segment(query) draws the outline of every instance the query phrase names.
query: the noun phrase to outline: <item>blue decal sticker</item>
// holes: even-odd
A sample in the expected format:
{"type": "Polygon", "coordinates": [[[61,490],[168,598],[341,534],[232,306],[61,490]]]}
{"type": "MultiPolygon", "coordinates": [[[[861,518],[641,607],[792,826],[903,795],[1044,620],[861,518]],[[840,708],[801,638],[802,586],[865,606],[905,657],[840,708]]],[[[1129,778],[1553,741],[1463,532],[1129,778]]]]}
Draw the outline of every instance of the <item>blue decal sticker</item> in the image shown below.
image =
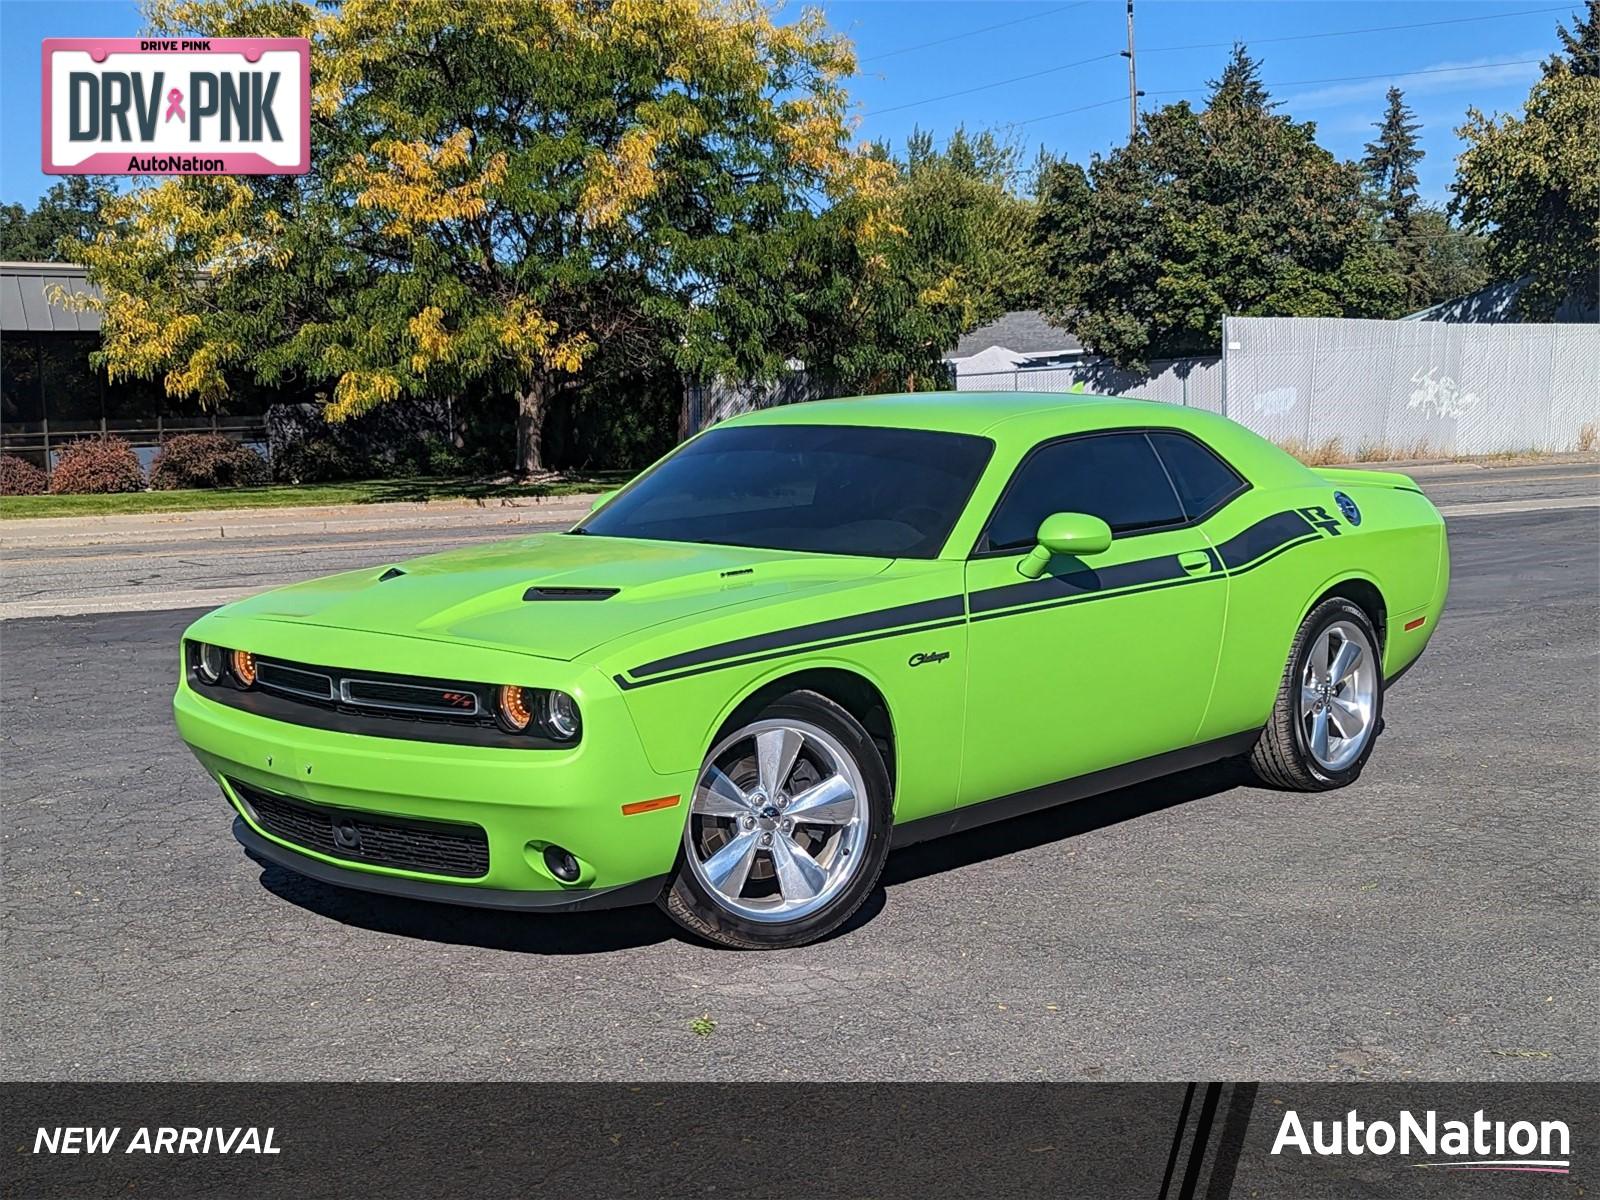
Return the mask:
{"type": "Polygon", "coordinates": [[[1353,526],[1359,526],[1361,522],[1361,515],[1358,506],[1349,496],[1342,492],[1334,492],[1334,498],[1341,512],[1347,521],[1353,526]]]}

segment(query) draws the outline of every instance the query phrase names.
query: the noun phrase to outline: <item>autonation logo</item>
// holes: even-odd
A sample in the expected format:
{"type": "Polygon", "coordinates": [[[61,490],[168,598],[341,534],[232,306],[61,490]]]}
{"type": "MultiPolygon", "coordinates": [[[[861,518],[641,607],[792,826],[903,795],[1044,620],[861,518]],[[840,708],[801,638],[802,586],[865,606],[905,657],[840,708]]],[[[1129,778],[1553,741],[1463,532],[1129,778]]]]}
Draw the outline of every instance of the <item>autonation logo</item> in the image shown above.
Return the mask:
{"type": "Polygon", "coordinates": [[[1563,1121],[1490,1121],[1480,1109],[1469,1120],[1441,1119],[1433,1109],[1419,1115],[1402,1109],[1394,1120],[1365,1120],[1353,1109],[1340,1120],[1303,1122],[1297,1110],[1287,1110],[1284,1115],[1271,1151],[1274,1156],[1297,1150],[1302,1156],[1421,1156],[1436,1160],[1407,1164],[1418,1167],[1473,1171],[1501,1171],[1558,1174],[1570,1173],[1570,1132],[1563,1121]]]}

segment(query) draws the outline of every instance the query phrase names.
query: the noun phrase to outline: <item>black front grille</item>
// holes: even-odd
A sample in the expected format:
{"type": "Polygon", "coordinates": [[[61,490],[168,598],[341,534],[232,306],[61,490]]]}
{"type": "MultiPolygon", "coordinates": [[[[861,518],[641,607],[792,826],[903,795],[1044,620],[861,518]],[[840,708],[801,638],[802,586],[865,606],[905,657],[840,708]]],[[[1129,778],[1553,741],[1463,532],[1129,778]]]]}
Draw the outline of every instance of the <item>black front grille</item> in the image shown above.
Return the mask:
{"type": "Polygon", "coordinates": [[[347,678],[342,681],[342,698],[352,705],[392,710],[409,714],[440,716],[448,718],[476,717],[480,710],[480,701],[476,691],[467,685],[422,685],[356,678],[347,678]]]}
{"type": "Polygon", "coordinates": [[[332,678],[327,673],[309,670],[273,660],[258,659],[258,682],[261,686],[314,700],[330,702],[335,698],[332,678]]]}
{"type": "Polygon", "coordinates": [[[199,642],[186,641],[189,685],[198,693],[215,702],[278,721],[347,733],[432,743],[529,750],[572,749],[574,741],[554,739],[536,722],[523,731],[509,731],[496,718],[496,696],[500,685],[316,665],[256,655],[256,686],[241,689],[230,675],[210,683],[198,672],[199,642]]]}
{"type": "Polygon", "coordinates": [[[295,845],[348,861],[461,878],[479,878],[488,873],[489,859],[486,832],[478,826],[397,818],[314,804],[270,792],[230,779],[228,784],[250,810],[255,822],[265,831],[295,845]]]}

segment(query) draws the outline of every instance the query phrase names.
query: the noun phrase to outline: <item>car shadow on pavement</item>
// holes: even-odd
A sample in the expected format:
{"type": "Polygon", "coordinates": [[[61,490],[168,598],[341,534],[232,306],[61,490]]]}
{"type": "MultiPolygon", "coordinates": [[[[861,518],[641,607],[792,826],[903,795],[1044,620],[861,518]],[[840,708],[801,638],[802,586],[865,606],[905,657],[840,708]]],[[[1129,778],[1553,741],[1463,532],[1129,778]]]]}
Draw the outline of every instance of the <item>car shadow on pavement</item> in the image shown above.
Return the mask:
{"type": "MultiPolygon", "coordinates": [[[[556,915],[509,912],[404,899],[326,885],[257,859],[262,887],[279,898],[325,918],[369,931],[442,943],[531,954],[572,955],[615,952],[676,940],[695,941],[652,906],[556,915]]],[[[1248,770],[1242,763],[1226,761],[909,847],[891,854],[878,886],[855,914],[822,942],[844,937],[872,921],[885,907],[889,887],[965,867],[1053,842],[1057,842],[1252,783],[1248,770]]]]}
{"type": "Polygon", "coordinates": [[[1229,760],[1160,778],[909,847],[891,855],[880,882],[886,887],[980,863],[1048,843],[1064,840],[1233,789],[1240,786],[1257,786],[1244,762],[1229,760]]]}
{"type": "Polygon", "coordinates": [[[455,945],[530,954],[569,955],[612,952],[655,944],[679,936],[676,928],[659,910],[650,906],[567,914],[522,913],[428,902],[362,892],[319,883],[272,864],[262,866],[261,887],[291,904],[339,923],[379,933],[455,945]]]}

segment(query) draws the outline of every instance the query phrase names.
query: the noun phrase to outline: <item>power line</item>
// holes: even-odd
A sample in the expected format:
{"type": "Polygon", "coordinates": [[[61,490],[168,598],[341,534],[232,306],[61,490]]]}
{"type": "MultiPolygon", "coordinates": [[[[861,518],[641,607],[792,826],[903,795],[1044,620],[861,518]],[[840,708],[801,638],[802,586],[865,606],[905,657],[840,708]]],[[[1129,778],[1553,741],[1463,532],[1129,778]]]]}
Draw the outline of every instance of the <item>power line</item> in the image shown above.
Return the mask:
{"type": "Polygon", "coordinates": [[[1126,97],[1118,96],[1112,98],[1048,114],[1032,117],[1021,121],[1009,122],[1004,123],[1005,126],[1021,126],[1096,109],[1126,102],[1126,97]]]}
{"type": "MultiPolygon", "coordinates": [[[[1491,67],[1499,67],[1538,64],[1541,60],[1534,59],[1451,67],[1421,69],[1405,72],[1388,72],[1376,74],[1287,81],[1265,82],[1262,86],[1266,88],[1281,88],[1321,84],[1391,79],[1398,80],[1417,76],[1485,69],[1491,67]]],[[[1119,97],[1004,124],[1018,127],[1123,102],[1124,97],[1119,97]]],[[[1191,95],[1206,92],[1207,86],[1174,89],[1157,89],[1144,94],[1155,96],[1166,95],[1191,95]]]]}
{"type": "MultiPolygon", "coordinates": [[[[1326,38],[1425,28],[1571,10],[1571,3],[1552,7],[1494,14],[1346,30],[1330,31],[1262,38],[1238,39],[1250,46],[1326,38]]],[[[1144,48],[1145,54],[1199,49],[1228,48],[1235,43],[1231,41],[1152,47],[1144,48]]]]}
{"type": "Polygon", "coordinates": [[[862,63],[872,62],[945,44],[980,34],[1020,24],[1086,6],[1091,0],[1077,0],[1079,1],[1025,16],[914,45],[870,56],[859,60],[862,63]]]}
{"type": "MultiPolygon", "coordinates": [[[[1525,65],[1537,65],[1543,60],[1531,59],[1475,64],[1363,75],[1287,81],[1268,82],[1261,85],[1266,88],[1283,88],[1332,83],[1355,82],[1389,79],[1400,80],[1417,76],[1480,70],[1491,68],[1525,65]]],[[[1193,94],[1207,89],[1201,88],[1158,90],[1150,94],[1158,95],[1173,94],[1193,94]]]]}
{"type": "MultiPolygon", "coordinates": [[[[1279,36],[1271,38],[1251,38],[1246,44],[1252,46],[1424,28],[1530,15],[1570,11],[1571,3],[1551,7],[1477,16],[1442,19],[1433,21],[1279,36]]],[[[956,91],[866,112],[867,117],[883,115],[1021,82],[1111,58],[1128,56],[1126,51],[1116,51],[956,91]]],[[[1231,41],[1141,48],[1144,54],[1200,49],[1225,48],[1235,44],[1231,41]]],[[[1085,110],[1080,107],[1008,124],[1023,125],[1085,110]]],[[[1019,23],[1034,18],[1028,17],[970,32],[975,33],[1019,23]]],[[[1517,63],[1497,63],[1468,68],[1444,68],[1440,70],[1476,69],[1482,66],[1521,65],[1517,63]]],[[[909,47],[890,53],[897,54],[939,43],[925,43],[921,46],[909,47]]],[[[1045,16],[1065,9],[1054,9],[1034,16],[1045,16]]],[[[1170,88],[1165,92],[1152,92],[1147,94],[1175,94],[1170,88]]],[[[941,41],[955,40],[966,35],[954,35],[941,41]]],[[[1350,79],[1380,78],[1384,76],[1363,76],[1350,79]]],[[[1416,71],[1404,74],[1425,74],[1430,72],[1416,71]]],[[[1298,86],[1298,84],[1278,84],[1270,86],[1298,86]]],[[[1083,6],[1079,4],[1064,6],[1070,8],[1083,6]]],[[[873,58],[881,58],[889,55],[880,55],[873,58]]]]}
{"type": "Polygon", "coordinates": [[[943,100],[960,97],[1022,81],[1056,73],[1103,60],[1122,57],[1121,50],[1102,54],[1029,73],[907,103],[869,111],[866,116],[879,116],[943,100]]]}

